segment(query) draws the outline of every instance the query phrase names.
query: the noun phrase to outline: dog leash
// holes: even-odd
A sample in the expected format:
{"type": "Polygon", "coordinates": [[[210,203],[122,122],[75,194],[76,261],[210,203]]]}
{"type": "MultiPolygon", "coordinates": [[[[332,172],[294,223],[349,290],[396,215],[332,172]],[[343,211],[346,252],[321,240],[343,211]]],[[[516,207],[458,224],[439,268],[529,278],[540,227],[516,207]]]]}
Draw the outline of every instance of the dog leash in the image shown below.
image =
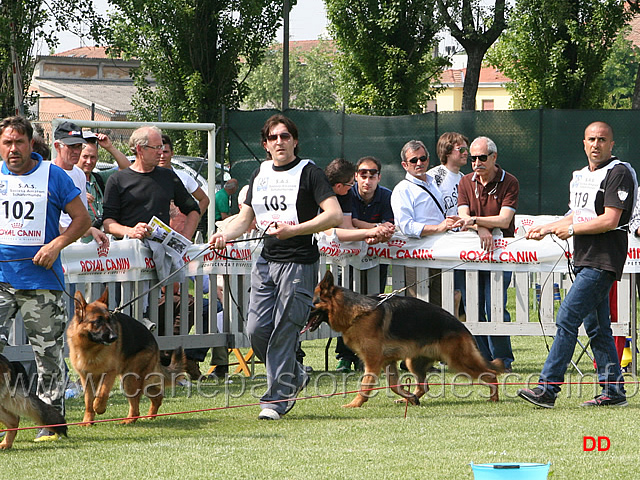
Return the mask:
{"type": "MultiPolygon", "coordinates": [[[[404,287],[400,289],[396,289],[389,293],[381,293],[377,296],[383,298],[377,303],[376,308],[391,298],[418,284],[426,282],[438,276],[440,276],[444,273],[454,270],[461,266],[472,262],[466,261],[462,262],[449,268],[442,270],[438,273],[429,276],[423,280],[417,281],[404,287]]],[[[511,245],[525,238],[526,237],[520,237],[509,243],[511,245]]],[[[499,249],[498,248],[494,248],[486,252],[491,253],[499,249]]]]}

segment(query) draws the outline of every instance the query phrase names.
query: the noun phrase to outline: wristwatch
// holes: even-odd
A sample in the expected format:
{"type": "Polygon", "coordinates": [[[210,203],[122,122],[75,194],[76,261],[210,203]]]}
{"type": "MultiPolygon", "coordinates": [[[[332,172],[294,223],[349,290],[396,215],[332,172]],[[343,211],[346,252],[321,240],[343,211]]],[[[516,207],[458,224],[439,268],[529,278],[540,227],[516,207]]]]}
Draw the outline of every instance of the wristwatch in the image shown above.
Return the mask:
{"type": "Polygon", "coordinates": [[[570,237],[574,235],[574,231],[573,224],[571,224],[568,228],[568,233],[570,237]]]}
{"type": "Polygon", "coordinates": [[[477,217],[473,217],[471,218],[472,220],[472,225],[476,225],[477,223],[477,217]]]}

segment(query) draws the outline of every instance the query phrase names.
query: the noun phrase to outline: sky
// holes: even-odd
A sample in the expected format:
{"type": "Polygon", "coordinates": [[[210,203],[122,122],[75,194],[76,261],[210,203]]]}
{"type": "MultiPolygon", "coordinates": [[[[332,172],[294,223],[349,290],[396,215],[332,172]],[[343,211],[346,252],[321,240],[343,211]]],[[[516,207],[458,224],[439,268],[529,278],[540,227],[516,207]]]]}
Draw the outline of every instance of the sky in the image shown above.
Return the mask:
{"type": "MultiPolygon", "coordinates": [[[[296,5],[292,8],[290,16],[290,39],[295,41],[298,40],[314,40],[322,35],[327,36],[326,29],[327,23],[325,6],[322,0],[298,0],[296,5]]],[[[59,35],[60,43],[56,49],[56,53],[61,52],[82,46],[93,45],[94,42],[83,40],[76,35],[68,32],[64,32],[59,35]]],[[[107,12],[108,8],[107,0],[94,0],[94,4],[98,12],[103,14],[107,12]]],[[[282,28],[277,32],[276,41],[282,41],[282,28]]],[[[46,52],[39,52],[42,54],[46,52]]]]}

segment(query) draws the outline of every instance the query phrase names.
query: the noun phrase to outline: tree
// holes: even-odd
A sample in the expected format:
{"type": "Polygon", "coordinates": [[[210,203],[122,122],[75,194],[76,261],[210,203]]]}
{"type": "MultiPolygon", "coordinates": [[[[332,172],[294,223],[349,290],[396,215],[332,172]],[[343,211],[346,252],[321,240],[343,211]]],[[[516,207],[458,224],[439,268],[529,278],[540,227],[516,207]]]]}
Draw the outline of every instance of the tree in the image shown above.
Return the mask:
{"type": "Polygon", "coordinates": [[[512,80],[506,87],[512,95],[512,107],[517,108],[550,108],[579,109],[600,108],[604,98],[602,72],[617,34],[630,15],[620,0],[519,0],[513,13],[511,26],[489,55],[490,61],[512,80]]]}
{"type": "MultiPolygon", "coordinates": [[[[117,8],[103,33],[114,54],[121,54],[124,58],[135,57],[141,60],[141,67],[135,74],[137,92],[134,98],[135,117],[146,121],[157,120],[160,111],[163,121],[217,122],[221,105],[236,108],[246,92],[246,86],[239,74],[241,57],[249,73],[258,66],[266,48],[272,41],[281,22],[283,4],[276,0],[110,0],[110,4],[117,8]],[[151,84],[148,77],[154,78],[156,85],[151,84]]],[[[206,139],[195,132],[186,133],[190,153],[195,154],[204,150],[206,139]]]]}
{"type": "Polygon", "coordinates": [[[57,43],[56,33],[62,30],[76,30],[83,21],[94,18],[93,3],[89,0],[72,0],[62,3],[46,2],[42,0],[11,0],[0,3],[0,118],[15,114],[13,66],[12,51],[14,55],[17,73],[18,92],[22,100],[22,108],[26,111],[30,102],[27,95],[34,66],[34,48],[39,42],[43,42],[52,49],[57,43]]]}
{"type": "Polygon", "coordinates": [[[432,81],[438,78],[447,62],[444,58],[434,58],[434,51],[437,44],[437,33],[439,28],[434,20],[434,0],[325,0],[330,29],[339,49],[336,65],[339,80],[338,89],[347,109],[351,112],[369,114],[404,114],[422,112],[422,106],[438,91],[432,85],[432,81]]]}
{"type": "Polygon", "coordinates": [[[640,49],[634,46],[627,36],[631,29],[627,26],[619,32],[619,34],[611,48],[610,54],[603,68],[603,83],[604,99],[603,108],[610,109],[628,109],[632,108],[632,101],[634,93],[634,87],[638,70],[640,66],[640,49]]]}
{"type": "MultiPolygon", "coordinates": [[[[292,46],[290,50],[290,107],[300,109],[334,110],[340,107],[336,93],[334,58],[336,54],[331,41],[325,40],[319,40],[317,45],[310,50],[304,51],[300,47],[292,46]]],[[[282,49],[281,44],[273,44],[266,53],[262,63],[249,74],[246,81],[248,92],[244,99],[244,105],[250,109],[263,108],[267,107],[281,109],[282,97],[282,49]]]]}
{"type": "Polygon", "coordinates": [[[506,11],[505,0],[495,0],[494,7],[485,7],[477,0],[438,0],[439,13],[452,36],[460,43],[467,53],[467,67],[463,87],[462,110],[476,110],[476,97],[483,60],[486,53],[499,37],[506,26],[506,11]]]}

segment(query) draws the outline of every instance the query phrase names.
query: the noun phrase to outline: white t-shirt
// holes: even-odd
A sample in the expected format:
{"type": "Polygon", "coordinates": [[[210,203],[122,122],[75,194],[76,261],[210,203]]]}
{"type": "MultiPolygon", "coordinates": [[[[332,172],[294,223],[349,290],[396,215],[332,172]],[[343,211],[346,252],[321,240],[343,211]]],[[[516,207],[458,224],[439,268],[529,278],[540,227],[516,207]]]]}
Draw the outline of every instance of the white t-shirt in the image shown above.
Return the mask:
{"type": "Polygon", "coordinates": [[[188,193],[193,194],[200,186],[196,180],[186,172],[182,170],[172,169],[181,180],[188,192],[188,193]]]}
{"type": "Polygon", "coordinates": [[[458,212],[457,204],[458,198],[458,185],[461,178],[465,175],[461,172],[455,173],[447,169],[445,165],[438,165],[427,172],[428,175],[433,178],[443,197],[444,206],[447,216],[455,216],[458,212]]]}
{"type": "MultiPolygon", "coordinates": [[[[79,188],[81,192],[80,197],[84,206],[88,209],[87,195],[86,186],[86,176],[84,172],[78,167],[74,165],[72,170],[65,170],[65,171],[73,181],[74,184],[79,188]]],[[[61,227],[66,228],[70,225],[71,221],[71,217],[66,213],[62,212],[61,214],[59,223],[61,227]]]]}

